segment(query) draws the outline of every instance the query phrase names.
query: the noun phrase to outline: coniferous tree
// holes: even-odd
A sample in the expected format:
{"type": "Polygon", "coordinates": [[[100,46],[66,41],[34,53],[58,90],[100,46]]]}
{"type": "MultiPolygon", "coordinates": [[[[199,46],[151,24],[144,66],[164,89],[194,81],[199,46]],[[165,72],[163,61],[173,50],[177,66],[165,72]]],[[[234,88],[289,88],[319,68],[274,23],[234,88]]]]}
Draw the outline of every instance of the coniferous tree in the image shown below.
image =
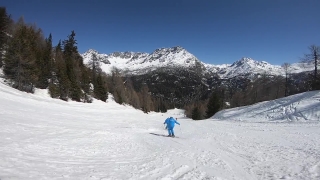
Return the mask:
{"type": "Polygon", "coordinates": [[[96,84],[94,88],[94,93],[96,98],[102,100],[102,101],[106,101],[107,99],[108,98],[106,85],[102,77],[101,73],[100,72],[96,78],[96,83],[94,84],[96,84]]]}
{"type": "Polygon", "coordinates": [[[201,114],[199,108],[196,106],[195,106],[192,111],[192,119],[195,120],[201,120],[201,114]]]}
{"type": "Polygon", "coordinates": [[[217,92],[214,92],[212,93],[207,105],[206,118],[210,118],[211,117],[222,108],[222,102],[217,92]]]}
{"type": "Polygon", "coordinates": [[[0,67],[2,67],[3,66],[4,56],[8,44],[12,36],[13,32],[13,27],[14,23],[10,16],[7,12],[5,7],[0,7],[0,67]]]}
{"type": "Polygon", "coordinates": [[[165,104],[166,103],[164,103],[162,98],[160,98],[159,107],[160,112],[167,112],[167,108],[165,104]]]}
{"type": "Polygon", "coordinates": [[[92,70],[91,78],[94,89],[94,96],[98,99],[103,100],[101,101],[106,101],[108,97],[107,92],[107,86],[103,76],[99,61],[96,55],[97,54],[92,54],[91,60],[89,62],[89,66],[91,66],[92,70]]]}
{"type": "Polygon", "coordinates": [[[5,63],[4,72],[7,78],[13,81],[14,86],[17,86],[17,89],[22,90],[23,73],[24,57],[26,56],[24,51],[23,50],[26,45],[24,41],[22,40],[26,33],[25,27],[20,27],[22,28],[18,30],[14,33],[14,37],[13,37],[8,45],[4,59],[5,63]]]}
{"type": "Polygon", "coordinates": [[[81,92],[80,80],[78,76],[80,71],[78,61],[81,61],[78,56],[79,55],[76,44],[75,35],[76,35],[74,31],[72,31],[70,35],[69,34],[68,39],[63,41],[63,48],[64,46],[63,53],[63,58],[65,62],[66,68],[66,73],[70,82],[70,89],[68,89],[68,95],[72,100],[79,101],[81,100],[82,93],[81,92]]]}
{"type": "Polygon", "coordinates": [[[92,102],[92,98],[90,94],[91,94],[90,89],[90,82],[91,84],[90,76],[91,72],[89,68],[88,68],[83,65],[80,66],[81,74],[80,85],[83,92],[83,101],[86,102],[90,103],[92,102]]]}
{"type": "Polygon", "coordinates": [[[91,80],[91,70],[87,67],[84,65],[82,56],[77,52],[76,55],[76,61],[75,59],[76,64],[75,67],[76,65],[75,71],[76,69],[76,74],[77,84],[79,84],[81,92],[80,93],[82,102],[87,102],[91,103],[92,102],[92,98],[90,94],[91,80]]]}
{"type": "Polygon", "coordinates": [[[13,33],[12,37],[7,46],[5,56],[5,63],[4,72],[7,78],[11,80],[13,87],[28,92],[33,92],[34,86],[38,80],[39,76],[38,75],[39,69],[36,62],[39,57],[39,50],[41,46],[42,35],[40,29],[36,30],[35,27],[25,25],[23,20],[21,17],[14,32],[13,33]]]}
{"type": "Polygon", "coordinates": [[[66,64],[63,58],[63,54],[61,44],[61,42],[59,42],[55,49],[55,59],[57,79],[58,82],[55,84],[58,86],[59,90],[59,98],[66,101],[68,100],[69,91],[71,82],[70,81],[67,74],[67,69],[66,64]]]}
{"type": "Polygon", "coordinates": [[[48,87],[52,77],[53,60],[53,56],[52,49],[53,49],[52,44],[52,36],[51,33],[47,39],[45,39],[45,43],[42,49],[41,50],[41,57],[40,57],[38,62],[39,72],[39,77],[38,84],[37,86],[42,89],[44,89],[48,87]]]}
{"type": "MultiPolygon", "coordinates": [[[[58,62],[61,61],[62,61],[62,55],[61,44],[60,40],[58,44],[56,47],[52,48],[52,57],[50,65],[51,70],[50,71],[50,76],[49,83],[48,88],[49,86],[49,92],[52,98],[60,98],[59,73],[58,66],[58,62]]],[[[52,46],[52,41],[51,44],[52,46]]]]}
{"type": "Polygon", "coordinates": [[[98,60],[96,54],[92,54],[91,61],[89,61],[89,66],[93,67],[92,68],[92,76],[91,74],[92,83],[94,90],[94,96],[99,99],[101,98],[97,97],[100,95],[96,94],[97,93],[96,89],[98,85],[97,84],[97,73],[98,75],[100,72],[98,73],[97,70],[97,65],[99,68],[98,60]]]}
{"type": "Polygon", "coordinates": [[[8,15],[5,7],[0,7],[0,67],[4,66],[3,65],[3,57],[5,49],[4,49],[7,42],[8,36],[8,28],[10,21],[10,16],[8,15]]]}

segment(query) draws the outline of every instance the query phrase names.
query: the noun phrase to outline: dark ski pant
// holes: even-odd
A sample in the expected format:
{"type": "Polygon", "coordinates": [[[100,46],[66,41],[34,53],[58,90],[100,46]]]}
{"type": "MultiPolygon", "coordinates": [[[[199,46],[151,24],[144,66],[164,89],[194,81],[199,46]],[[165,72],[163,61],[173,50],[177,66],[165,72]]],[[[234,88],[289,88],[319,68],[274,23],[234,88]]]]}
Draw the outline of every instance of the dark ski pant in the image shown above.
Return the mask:
{"type": "Polygon", "coordinates": [[[168,128],[168,132],[170,136],[173,136],[174,135],[174,131],[173,128],[168,128]]]}

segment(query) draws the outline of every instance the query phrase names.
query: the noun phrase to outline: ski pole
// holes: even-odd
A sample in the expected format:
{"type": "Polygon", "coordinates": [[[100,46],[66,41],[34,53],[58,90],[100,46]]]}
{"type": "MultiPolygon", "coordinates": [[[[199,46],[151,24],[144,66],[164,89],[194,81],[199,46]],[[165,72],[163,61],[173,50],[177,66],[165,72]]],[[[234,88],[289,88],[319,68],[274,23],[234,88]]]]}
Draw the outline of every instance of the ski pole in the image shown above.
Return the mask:
{"type": "Polygon", "coordinates": [[[182,133],[181,126],[179,124],[180,131],[182,135],[182,133]]]}

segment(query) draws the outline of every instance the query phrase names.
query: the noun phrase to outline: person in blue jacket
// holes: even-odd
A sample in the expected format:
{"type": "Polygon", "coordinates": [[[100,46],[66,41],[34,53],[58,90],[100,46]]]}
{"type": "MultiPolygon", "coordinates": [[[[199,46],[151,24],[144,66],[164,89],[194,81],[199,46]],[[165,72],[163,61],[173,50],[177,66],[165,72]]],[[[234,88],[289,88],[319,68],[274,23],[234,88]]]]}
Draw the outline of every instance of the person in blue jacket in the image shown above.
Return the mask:
{"type": "Polygon", "coordinates": [[[168,133],[169,135],[167,136],[171,137],[175,137],[174,133],[174,129],[173,131],[175,124],[181,125],[180,124],[180,123],[176,121],[173,117],[170,117],[165,120],[164,124],[166,124],[166,128],[168,129],[168,133]]]}

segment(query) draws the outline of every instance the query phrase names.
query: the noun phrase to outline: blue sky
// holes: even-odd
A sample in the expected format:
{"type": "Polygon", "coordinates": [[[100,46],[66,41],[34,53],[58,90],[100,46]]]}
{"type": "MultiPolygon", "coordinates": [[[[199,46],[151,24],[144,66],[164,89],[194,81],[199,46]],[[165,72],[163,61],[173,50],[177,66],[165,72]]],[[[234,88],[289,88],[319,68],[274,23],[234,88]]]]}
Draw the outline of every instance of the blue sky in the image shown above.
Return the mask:
{"type": "Polygon", "coordinates": [[[307,47],[313,44],[320,45],[320,25],[319,21],[320,13],[320,0],[160,0],[53,0],[2,0],[0,6],[5,6],[15,20],[23,15],[26,22],[35,24],[42,29],[45,35],[52,33],[54,45],[61,39],[66,39],[73,29],[76,33],[76,38],[78,42],[78,48],[81,54],[91,48],[103,53],[109,53],[117,51],[152,52],[158,48],[165,47],[182,46],[203,62],[213,64],[233,63],[243,57],[250,57],[254,59],[280,65],[285,62],[293,63],[299,61],[299,57],[308,52],[307,47]]]}

